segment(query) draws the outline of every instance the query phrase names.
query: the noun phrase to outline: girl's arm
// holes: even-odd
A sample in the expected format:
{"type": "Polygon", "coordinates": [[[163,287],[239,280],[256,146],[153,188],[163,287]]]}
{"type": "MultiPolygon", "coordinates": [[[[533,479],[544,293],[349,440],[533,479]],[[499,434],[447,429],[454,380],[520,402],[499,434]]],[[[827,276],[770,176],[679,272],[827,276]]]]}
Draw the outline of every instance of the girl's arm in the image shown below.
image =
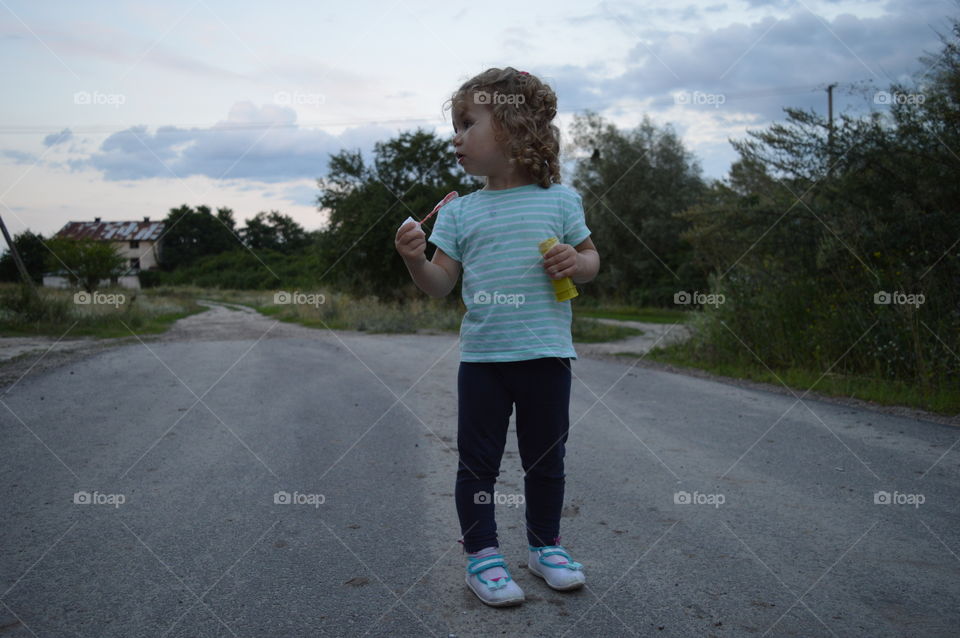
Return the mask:
{"type": "Polygon", "coordinates": [[[461,264],[451,258],[438,247],[431,261],[427,261],[424,254],[418,259],[404,259],[411,276],[418,287],[432,297],[443,297],[447,295],[453,290],[460,275],[461,264]]]}
{"type": "Polygon", "coordinates": [[[576,272],[572,277],[574,282],[580,284],[587,283],[593,280],[597,275],[599,268],[599,254],[590,237],[574,247],[577,252],[576,263],[576,272]]]}
{"type": "Polygon", "coordinates": [[[461,264],[447,255],[438,246],[431,261],[427,261],[425,255],[425,235],[419,225],[411,222],[402,225],[396,234],[395,244],[413,280],[419,288],[432,297],[442,297],[447,295],[455,286],[460,274],[461,264]]]}

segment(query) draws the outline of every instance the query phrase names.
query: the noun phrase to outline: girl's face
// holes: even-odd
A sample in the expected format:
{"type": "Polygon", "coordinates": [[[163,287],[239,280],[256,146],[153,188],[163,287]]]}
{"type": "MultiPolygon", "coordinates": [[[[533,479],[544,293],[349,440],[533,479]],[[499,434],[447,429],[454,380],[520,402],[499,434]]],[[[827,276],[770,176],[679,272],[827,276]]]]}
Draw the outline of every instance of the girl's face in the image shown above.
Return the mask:
{"type": "Polygon", "coordinates": [[[475,94],[471,94],[468,99],[465,111],[453,120],[455,135],[452,142],[460,164],[468,174],[479,176],[500,176],[511,172],[512,166],[502,144],[495,140],[496,131],[493,127],[491,106],[484,104],[477,104],[474,99],[475,94]]]}

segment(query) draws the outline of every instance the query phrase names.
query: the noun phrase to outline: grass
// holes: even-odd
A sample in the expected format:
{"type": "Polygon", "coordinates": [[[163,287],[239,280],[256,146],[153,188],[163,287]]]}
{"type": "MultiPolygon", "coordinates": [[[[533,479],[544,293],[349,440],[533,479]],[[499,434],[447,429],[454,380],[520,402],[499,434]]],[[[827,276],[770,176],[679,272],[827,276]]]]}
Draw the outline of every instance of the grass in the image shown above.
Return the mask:
{"type": "Polygon", "coordinates": [[[598,307],[575,308],[575,315],[583,317],[612,319],[616,320],[671,324],[679,322],[685,322],[691,316],[689,312],[671,309],[649,308],[635,308],[627,306],[596,306],[598,307]]]}
{"type": "MultiPolygon", "coordinates": [[[[832,397],[854,398],[887,406],[905,406],[948,416],[960,415],[960,383],[951,388],[945,383],[938,388],[922,389],[916,382],[894,381],[863,376],[846,375],[799,368],[775,368],[771,370],[757,362],[732,361],[711,363],[692,358],[682,343],[653,349],[646,355],[647,359],[685,368],[699,369],[721,376],[767,383],[782,387],[786,385],[800,397],[808,390],[832,397]]],[[[638,357],[637,353],[616,353],[626,357],[638,357]]]]}
{"type": "Polygon", "coordinates": [[[285,291],[291,295],[297,292],[300,296],[292,300],[298,303],[281,303],[275,296],[275,291],[241,291],[235,290],[205,291],[204,298],[224,303],[231,303],[246,306],[272,318],[309,327],[364,331],[375,333],[454,332],[459,330],[462,311],[448,300],[432,299],[428,297],[412,299],[403,305],[381,302],[372,297],[355,297],[329,290],[311,290],[285,291]]]}
{"type": "Polygon", "coordinates": [[[88,297],[89,303],[75,297],[73,290],[41,287],[37,288],[38,298],[31,298],[18,284],[0,284],[0,336],[13,337],[30,337],[35,336],[68,337],[87,336],[105,338],[130,337],[132,331],[137,334],[162,334],[178,319],[203,311],[203,307],[197,304],[193,295],[174,289],[133,290],[118,288],[100,290],[96,296],[88,297]]]}
{"type": "MultiPolygon", "coordinates": [[[[179,319],[204,310],[195,300],[206,299],[218,302],[235,312],[245,306],[272,318],[309,327],[364,331],[375,333],[455,333],[459,331],[464,309],[459,300],[418,297],[401,304],[381,302],[371,297],[355,297],[329,290],[287,291],[316,297],[299,297],[300,303],[279,303],[274,291],[264,291],[207,289],[189,286],[171,286],[134,290],[115,288],[98,291],[97,303],[84,304],[74,302],[74,290],[39,288],[40,301],[30,301],[16,284],[0,284],[0,296],[4,310],[0,312],[0,336],[61,336],[69,330],[69,335],[114,338],[129,336],[131,329],[139,334],[162,333],[179,319]],[[119,303],[104,303],[112,294],[119,303]],[[311,299],[319,303],[302,303],[311,299]]],[[[580,316],[577,310],[572,327],[574,342],[591,343],[620,340],[643,332],[637,329],[606,325],[580,316]]]]}
{"type": "MultiPolygon", "coordinates": [[[[244,305],[272,318],[309,327],[365,331],[373,333],[410,333],[437,332],[458,333],[464,310],[462,303],[453,304],[450,299],[414,298],[402,305],[385,303],[372,298],[355,298],[328,290],[298,291],[304,295],[316,295],[316,303],[285,304],[276,302],[273,291],[228,291],[206,291],[205,298],[224,303],[232,303],[244,305]]],[[[643,333],[638,329],[607,325],[588,319],[574,317],[572,328],[574,342],[591,343],[618,340],[643,333]]]]}
{"type": "Polygon", "coordinates": [[[639,336],[645,334],[642,330],[634,328],[604,324],[589,318],[579,317],[576,312],[571,325],[572,336],[575,343],[596,343],[617,341],[634,336],[639,336]]]}

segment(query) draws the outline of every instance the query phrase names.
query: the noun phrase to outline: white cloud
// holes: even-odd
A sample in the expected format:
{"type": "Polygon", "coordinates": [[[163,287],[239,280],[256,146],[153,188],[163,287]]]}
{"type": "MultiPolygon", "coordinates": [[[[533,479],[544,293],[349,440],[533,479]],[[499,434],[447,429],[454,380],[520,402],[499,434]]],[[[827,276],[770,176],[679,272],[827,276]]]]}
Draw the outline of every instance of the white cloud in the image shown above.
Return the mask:
{"type": "Polygon", "coordinates": [[[206,129],[162,126],[151,132],[144,126],[132,127],[109,135],[97,150],[84,157],[71,159],[68,164],[75,170],[95,169],[102,172],[104,179],[110,181],[192,176],[201,175],[215,179],[248,179],[265,182],[282,182],[295,179],[320,177],[326,173],[330,154],[337,154],[345,146],[360,146],[367,152],[375,142],[391,137],[394,132],[382,126],[355,127],[335,136],[322,130],[306,129],[298,127],[296,113],[291,107],[268,104],[257,106],[249,102],[239,102],[232,107],[227,118],[206,129]]]}

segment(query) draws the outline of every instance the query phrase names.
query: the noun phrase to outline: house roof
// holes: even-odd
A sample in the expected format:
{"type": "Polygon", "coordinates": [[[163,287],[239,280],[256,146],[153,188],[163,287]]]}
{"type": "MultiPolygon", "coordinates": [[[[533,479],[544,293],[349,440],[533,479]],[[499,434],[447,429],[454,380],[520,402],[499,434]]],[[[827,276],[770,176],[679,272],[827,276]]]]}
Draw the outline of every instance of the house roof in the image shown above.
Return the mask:
{"type": "Polygon", "coordinates": [[[55,236],[76,239],[84,239],[118,241],[157,241],[163,232],[164,223],[160,221],[97,221],[89,222],[68,222],[55,236]]]}

